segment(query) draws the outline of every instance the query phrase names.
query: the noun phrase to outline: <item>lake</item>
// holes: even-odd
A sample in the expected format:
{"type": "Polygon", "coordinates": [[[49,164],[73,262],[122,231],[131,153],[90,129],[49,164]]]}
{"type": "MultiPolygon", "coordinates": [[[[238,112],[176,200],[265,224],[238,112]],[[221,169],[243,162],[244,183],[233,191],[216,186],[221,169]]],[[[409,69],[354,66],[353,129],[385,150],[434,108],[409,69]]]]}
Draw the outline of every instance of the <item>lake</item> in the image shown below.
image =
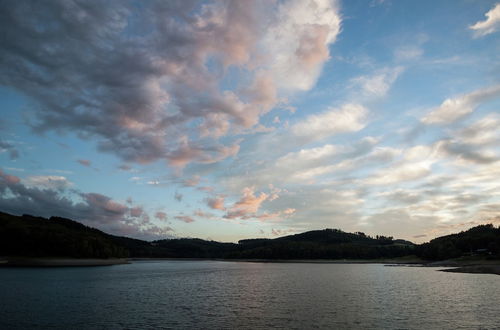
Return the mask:
{"type": "Polygon", "coordinates": [[[0,268],[0,329],[37,328],[82,329],[156,329],[167,328],[259,329],[263,328],[294,329],[357,329],[500,329],[500,276],[485,274],[464,274],[439,272],[434,268],[412,267],[388,267],[378,264],[320,264],[195,261],[136,261],[131,264],[104,267],[60,268],[0,268]]]}

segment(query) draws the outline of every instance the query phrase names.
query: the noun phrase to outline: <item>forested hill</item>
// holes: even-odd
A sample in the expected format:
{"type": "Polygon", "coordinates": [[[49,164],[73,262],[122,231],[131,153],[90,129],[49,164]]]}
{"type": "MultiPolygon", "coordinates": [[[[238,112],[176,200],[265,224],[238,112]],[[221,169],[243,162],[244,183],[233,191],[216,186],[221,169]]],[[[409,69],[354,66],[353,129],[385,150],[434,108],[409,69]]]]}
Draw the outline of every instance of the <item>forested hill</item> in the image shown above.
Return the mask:
{"type": "Polygon", "coordinates": [[[151,242],[110,235],[72,220],[56,217],[48,219],[27,215],[15,216],[0,212],[0,256],[61,257],[91,258],[130,257],[214,258],[285,259],[346,259],[392,257],[412,254],[414,246],[411,242],[395,241],[390,237],[378,236],[373,238],[361,233],[346,233],[342,231],[330,229],[313,231],[272,239],[255,239],[243,240],[238,243],[223,243],[198,239],[168,239],[151,242]]]}
{"type": "Polygon", "coordinates": [[[435,260],[441,260],[460,257],[466,255],[483,255],[500,258],[500,227],[496,228],[491,224],[480,225],[459,233],[439,237],[419,246],[417,250],[417,254],[424,259],[435,260]]]}
{"type": "Polygon", "coordinates": [[[400,257],[415,254],[428,259],[446,259],[478,250],[485,251],[491,255],[498,254],[500,229],[492,226],[478,226],[463,233],[441,237],[419,246],[405,240],[395,240],[391,237],[381,236],[371,237],[360,232],[348,233],[335,229],[316,230],[274,239],[247,239],[234,243],[225,243],[188,238],[180,239],[168,239],[149,242],[141,240],[110,235],[72,220],[55,217],[48,219],[26,215],[15,216],[0,212],[0,256],[61,257],[88,258],[137,257],[201,258],[253,259],[368,259],[400,257]]]}
{"type": "Polygon", "coordinates": [[[94,258],[129,257],[129,251],[123,246],[113,241],[110,236],[98,230],[68,219],[53,217],[49,219],[27,215],[19,216],[15,216],[0,212],[0,256],[18,256],[41,257],[51,256],[57,257],[94,258]]]}

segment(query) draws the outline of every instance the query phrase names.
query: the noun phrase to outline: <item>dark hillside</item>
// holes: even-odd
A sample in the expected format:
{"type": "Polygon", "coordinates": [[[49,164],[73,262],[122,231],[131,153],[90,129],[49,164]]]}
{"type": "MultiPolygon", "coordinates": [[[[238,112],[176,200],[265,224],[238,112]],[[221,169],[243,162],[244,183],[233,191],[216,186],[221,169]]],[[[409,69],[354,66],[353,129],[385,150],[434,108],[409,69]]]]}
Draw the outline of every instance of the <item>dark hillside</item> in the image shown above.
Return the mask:
{"type": "Polygon", "coordinates": [[[496,228],[491,224],[480,225],[459,233],[439,237],[421,245],[417,249],[417,255],[425,259],[434,260],[441,260],[460,257],[466,255],[485,255],[494,258],[500,258],[500,227],[496,228]]]}
{"type": "Polygon", "coordinates": [[[27,215],[19,216],[15,216],[0,212],[0,255],[9,256],[18,256],[41,257],[49,256],[60,257],[89,258],[129,257],[127,249],[117,244],[110,239],[108,235],[98,230],[68,219],[53,217],[48,219],[27,215]]]}
{"type": "Polygon", "coordinates": [[[417,245],[405,240],[395,240],[391,237],[381,236],[371,237],[360,232],[349,233],[336,229],[316,230],[274,239],[247,239],[234,243],[224,243],[193,238],[167,239],[150,242],[131,238],[110,235],[72,220],[56,217],[48,219],[26,215],[15,216],[0,212],[0,256],[53,257],[98,258],[137,257],[162,258],[217,258],[240,259],[370,259],[392,258],[415,255],[428,260],[440,260],[475,254],[486,255],[490,258],[499,258],[500,236],[500,228],[496,228],[492,225],[481,225],[460,233],[437,238],[425,244],[417,245]]]}

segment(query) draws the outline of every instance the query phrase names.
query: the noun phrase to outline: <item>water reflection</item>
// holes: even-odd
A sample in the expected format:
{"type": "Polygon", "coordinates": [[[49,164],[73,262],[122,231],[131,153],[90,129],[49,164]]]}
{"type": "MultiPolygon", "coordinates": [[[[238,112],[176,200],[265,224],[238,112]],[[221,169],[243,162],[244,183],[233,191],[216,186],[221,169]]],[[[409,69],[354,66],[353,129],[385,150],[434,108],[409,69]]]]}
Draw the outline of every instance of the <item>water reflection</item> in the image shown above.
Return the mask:
{"type": "Polygon", "coordinates": [[[429,328],[451,329],[464,328],[496,328],[500,323],[500,277],[496,275],[444,273],[427,268],[405,267],[386,267],[382,265],[241,263],[206,261],[153,261],[108,267],[45,269],[0,269],[0,289],[2,300],[0,307],[0,329],[33,327],[48,328],[185,328],[285,328],[289,329],[330,328],[416,329],[429,328]]]}

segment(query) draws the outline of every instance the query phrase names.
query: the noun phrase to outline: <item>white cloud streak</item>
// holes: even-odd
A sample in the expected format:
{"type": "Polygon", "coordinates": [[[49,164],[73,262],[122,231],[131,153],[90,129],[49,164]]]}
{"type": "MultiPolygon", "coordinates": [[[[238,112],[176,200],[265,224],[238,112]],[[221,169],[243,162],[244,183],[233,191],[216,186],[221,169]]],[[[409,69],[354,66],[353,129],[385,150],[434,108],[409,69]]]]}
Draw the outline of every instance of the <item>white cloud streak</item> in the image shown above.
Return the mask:
{"type": "Polygon", "coordinates": [[[474,33],[474,37],[479,38],[477,37],[482,37],[495,32],[500,29],[500,3],[497,3],[494,7],[485,14],[486,18],[485,20],[477,22],[469,27],[474,33]]]}
{"type": "Polygon", "coordinates": [[[500,84],[476,90],[472,92],[455,97],[446,99],[439,107],[433,109],[420,120],[425,124],[447,124],[458,120],[474,111],[478,106],[487,101],[500,97],[500,84]]]}

